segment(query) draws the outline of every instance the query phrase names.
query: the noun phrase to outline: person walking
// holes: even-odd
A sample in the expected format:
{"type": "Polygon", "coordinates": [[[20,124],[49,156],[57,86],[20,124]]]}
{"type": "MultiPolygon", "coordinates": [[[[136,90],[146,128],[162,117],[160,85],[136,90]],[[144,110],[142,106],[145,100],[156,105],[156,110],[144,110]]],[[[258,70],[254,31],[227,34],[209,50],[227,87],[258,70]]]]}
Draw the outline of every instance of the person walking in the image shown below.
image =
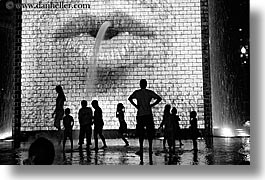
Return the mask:
{"type": "Polygon", "coordinates": [[[93,105],[91,106],[95,109],[94,114],[94,118],[93,116],[94,122],[93,120],[94,128],[94,139],[95,147],[94,149],[97,153],[98,149],[98,135],[99,135],[102,141],[103,145],[104,146],[100,149],[104,149],[107,148],[107,147],[104,135],[103,134],[103,129],[104,123],[102,114],[102,110],[99,105],[97,100],[93,100],[91,104],[93,105]]]}
{"type": "Polygon", "coordinates": [[[122,103],[118,103],[117,105],[116,116],[118,118],[120,126],[118,131],[119,133],[119,135],[125,143],[125,147],[129,146],[129,142],[128,141],[124,136],[125,133],[127,133],[127,123],[125,121],[124,115],[125,109],[124,105],[122,103]]]}

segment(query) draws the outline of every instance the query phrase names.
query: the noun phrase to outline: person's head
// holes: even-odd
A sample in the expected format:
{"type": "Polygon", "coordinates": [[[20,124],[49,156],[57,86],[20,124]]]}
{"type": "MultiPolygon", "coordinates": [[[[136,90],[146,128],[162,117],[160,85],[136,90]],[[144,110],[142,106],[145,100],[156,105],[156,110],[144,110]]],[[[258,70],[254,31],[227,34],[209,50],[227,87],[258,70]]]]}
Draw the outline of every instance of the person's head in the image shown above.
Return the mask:
{"type": "Polygon", "coordinates": [[[118,103],[117,106],[117,112],[122,111],[124,109],[124,105],[122,103],[118,103]]]}
{"type": "Polygon", "coordinates": [[[164,114],[169,114],[170,113],[171,105],[170,104],[166,104],[164,108],[164,114]]]}
{"type": "Polygon", "coordinates": [[[140,81],[140,85],[141,89],[146,89],[147,85],[147,83],[146,79],[141,79],[140,81]]]}
{"type": "Polygon", "coordinates": [[[82,108],[83,107],[87,107],[87,101],[86,100],[82,100],[81,103],[82,108]]]}
{"type": "Polygon", "coordinates": [[[65,109],[65,114],[68,115],[70,114],[70,109],[68,108],[65,109]]]}
{"type": "Polygon", "coordinates": [[[195,111],[191,111],[190,114],[190,118],[196,118],[197,114],[197,112],[195,111]]]}
{"type": "Polygon", "coordinates": [[[177,114],[177,110],[176,107],[173,107],[171,111],[172,114],[175,115],[177,114]]]}
{"type": "Polygon", "coordinates": [[[55,151],[53,143],[47,139],[43,137],[40,137],[32,143],[29,149],[28,154],[28,159],[24,161],[24,164],[31,165],[50,165],[53,163],[55,155],[55,151]]]}
{"type": "Polygon", "coordinates": [[[59,85],[57,85],[55,89],[58,94],[64,94],[63,91],[62,87],[59,85]]]}
{"type": "Polygon", "coordinates": [[[99,107],[98,106],[98,101],[97,100],[93,100],[91,104],[93,108],[99,107]]]}

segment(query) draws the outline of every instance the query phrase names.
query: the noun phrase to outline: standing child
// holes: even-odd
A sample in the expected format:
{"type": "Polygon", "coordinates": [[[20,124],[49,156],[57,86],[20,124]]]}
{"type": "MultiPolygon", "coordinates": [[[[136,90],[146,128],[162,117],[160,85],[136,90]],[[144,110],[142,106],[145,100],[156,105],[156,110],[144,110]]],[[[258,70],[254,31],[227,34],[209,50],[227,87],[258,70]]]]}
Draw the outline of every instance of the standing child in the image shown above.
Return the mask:
{"type": "Polygon", "coordinates": [[[91,142],[92,126],[92,109],[89,107],[87,107],[87,102],[86,100],[82,100],[81,103],[82,108],[79,110],[78,115],[79,122],[80,126],[79,143],[79,148],[82,149],[82,145],[84,142],[84,138],[86,137],[87,148],[89,149],[91,142]]]}
{"type": "Polygon", "coordinates": [[[190,125],[191,125],[190,127],[192,140],[193,142],[193,149],[196,150],[197,150],[197,138],[198,134],[197,121],[197,117],[196,119],[197,114],[196,111],[191,111],[190,114],[190,125]]]}
{"type": "Polygon", "coordinates": [[[98,135],[99,135],[103,143],[103,145],[102,149],[107,148],[106,141],[105,143],[105,138],[102,133],[103,129],[104,123],[102,115],[102,109],[99,107],[98,102],[97,100],[93,100],[91,104],[93,105],[91,106],[95,109],[94,114],[94,118],[93,116],[94,122],[94,135],[95,147],[95,151],[98,151],[98,135]]]}
{"type": "Polygon", "coordinates": [[[167,141],[170,151],[173,145],[173,151],[175,147],[173,140],[174,138],[174,127],[173,125],[171,116],[170,111],[171,109],[171,105],[167,104],[164,109],[164,113],[162,123],[161,121],[160,127],[161,129],[164,125],[165,126],[164,130],[164,134],[163,147],[165,151],[166,149],[165,145],[166,143],[167,141]]]}
{"type": "Polygon", "coordinates": [[[177,110],[174,106],[171,111],[172,117],[173,123],[174,121],[176,131],[175,134],[175,139],[178,138],[180,146],[181,146],[183,145],[181,141],[181,134],[180,130],[181,131],[179,123],[180,119],[178,115],[177,114],[177,110]]]}
{"type": "Polygon", "coordinates": [[[118,131],[120,136],[125,143],[125,147],[129,146],[129,143],[128,142],[124,136],[124,135],[127,131],[127,125],[125,121],[124,116],[125,108],[122,103],[118,103],[116,112],[116,116],[118,119],[120,124],[119,131],[118,131]]]}
{"type": "Polygon", "coordinates": [[[65,149],[65,145],[67,138],[68,137],[69,137],[71,144],[71,150],[73,150],[73,144],[72,133],[72,129],[74,124],[74,120],[72,116],[70,114],[70,110],[71,109],[67,108],[65,110],[65,116],[63,118],[63,123],[65,130],[64,128],[64,133],[63,148],[63,152],[65,149]]]}

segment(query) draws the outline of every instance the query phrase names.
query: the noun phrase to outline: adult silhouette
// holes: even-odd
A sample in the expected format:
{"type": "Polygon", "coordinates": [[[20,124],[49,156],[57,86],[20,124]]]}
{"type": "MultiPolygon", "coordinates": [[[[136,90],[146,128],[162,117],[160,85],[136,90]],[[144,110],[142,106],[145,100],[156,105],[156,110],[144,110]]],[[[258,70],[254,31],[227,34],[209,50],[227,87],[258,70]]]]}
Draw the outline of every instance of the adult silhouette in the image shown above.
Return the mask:
{"type": "Polygon", "coordinates": [[[137,155],[140,155],[140,159],[141,163],[139,164],[143,164],[143,144],[145,132],[147,133],[147,137],[149,142],[149,155],[150,163],[152,163],[152,139],[153,141],[155,131],[152,111],[152,107],[153,107],[159,103],[162,99],[161,97],[151,90],[147,89],[146,90],[147,85],[147,81],[145,79],[141,79],[140,82],[140,89],[135,91],[130,95],[128,99],[132,105],[136,108],[137,108],[137,115],[136,119],[137,121],[136,130],[139,137],[140,151],[136,152],[137,155]],[[151,104],[152,99],[156,99],[156,101],[155,102],[151,104]],[[132,100],[136,99],[136,103],[132,100]]]}
{"type": "Polygon", "coordinates": [[[59,85],[57,85],[55,89],[58,95],[57,94],[56,102],[56,106],[54,111],[52,115],[54,118],[54,125],[57,129],[58,131],[59,145],[60,143],[62,138],[61,129],[61,120],[63,120],[64,112],[64,103],[66,100],[62,87],[59,85]]]}

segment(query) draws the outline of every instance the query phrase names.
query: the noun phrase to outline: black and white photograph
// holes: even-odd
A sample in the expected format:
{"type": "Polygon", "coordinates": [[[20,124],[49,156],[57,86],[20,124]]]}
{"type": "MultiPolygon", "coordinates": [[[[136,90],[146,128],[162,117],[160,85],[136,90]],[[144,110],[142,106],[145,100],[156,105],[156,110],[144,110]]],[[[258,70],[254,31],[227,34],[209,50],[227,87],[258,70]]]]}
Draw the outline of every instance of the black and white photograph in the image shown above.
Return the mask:
{"type": "Polygon", "coordinates": [[[75,165],[100,166],[112,165],[123,166],[179,166],[183,165],[194,166],[229,165],[250,167],[252,163],[250,152],[252,148],[250,130],[250,56],[250,0],[37,0],[0,0],[0,140],[0,165],[75,165]]]}

